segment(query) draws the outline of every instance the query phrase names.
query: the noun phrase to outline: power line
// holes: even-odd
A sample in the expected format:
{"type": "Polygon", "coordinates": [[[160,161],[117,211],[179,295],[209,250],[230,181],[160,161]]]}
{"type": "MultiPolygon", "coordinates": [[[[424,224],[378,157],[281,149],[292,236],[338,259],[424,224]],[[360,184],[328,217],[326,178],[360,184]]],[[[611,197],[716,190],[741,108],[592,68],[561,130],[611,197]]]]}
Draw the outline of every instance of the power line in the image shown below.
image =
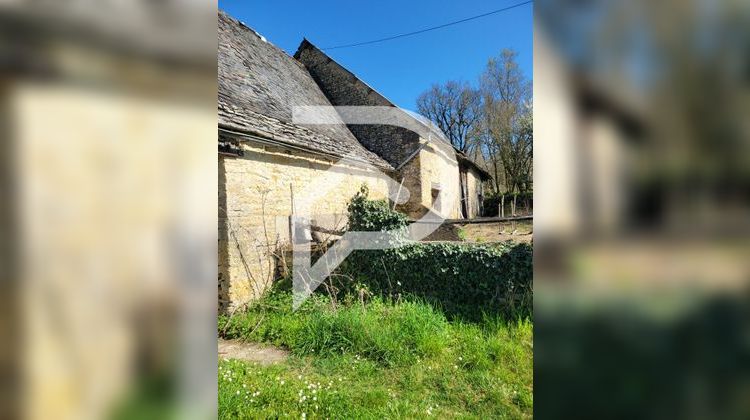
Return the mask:
{"type": "Polygon", "coordinates": [[[324,50],[328,50],[352,47],[377,43],[428,32],[431,31],[462,23],[484,17],[512,9],[534,2],[533,0],[529,0],[523,2],[482,14],[433,27],[423,29],[411,32],[388,37],[374,40],[350,44],[341,45],[323,48],[320,49],[324,50]]]}

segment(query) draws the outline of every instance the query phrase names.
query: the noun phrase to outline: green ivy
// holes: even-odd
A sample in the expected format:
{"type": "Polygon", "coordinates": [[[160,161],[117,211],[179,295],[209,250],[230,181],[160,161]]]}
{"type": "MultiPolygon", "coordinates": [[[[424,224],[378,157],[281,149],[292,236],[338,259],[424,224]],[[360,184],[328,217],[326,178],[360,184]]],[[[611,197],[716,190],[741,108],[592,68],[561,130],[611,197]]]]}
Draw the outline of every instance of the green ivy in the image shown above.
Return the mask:
{"type": "MultiPolygon", "coordinates": [[[[474,244],[439,242],[404,242],[400,247],[381,250],[358,250],[349,255],[338,269],[338,273],[351,280],[342,285],[340,292],[346,294],[355,292],[365,286],[370,293],[393,297],[408,295],[419,297],[441,305],[447,311],[462,315],[480,314],[484,312],[501,313],[511,316],[530,316],[532,311],[532,247],[528,244],[474,244]]],[[[368,188],[364,185],[349,203],[349,230],[366,231],[406,230],[408,223],[406,216],[390,209],[386,201],[368,199],[368,188]]]]}
{"type": "Polygon", "coordinates": [[[532,314],[532,247],[528,244],[482,245],[454,243],[429,243],[412,243],[396,248],[381,250],[362,250],[351,253],[339,268],[339,272],[354,280],[351,284],[365,284],[372,293],[392,297],[403,295],[416,296],[439,304],[448,312],[464,315],[479,314],[483,312],[500,313],[513,317],[526,317],[532,314]]]}
{"type": "Polygon", "coordinates": [[[380,231],[405,230],[408,224],[408,218],[404,215],[391,209],[387,200],[371,200],[368,198],[369,194],[369,190],[366,184],[361,187],[359,192],[351,199],[348,205],[349,221],[349,231],[380,231]]]}

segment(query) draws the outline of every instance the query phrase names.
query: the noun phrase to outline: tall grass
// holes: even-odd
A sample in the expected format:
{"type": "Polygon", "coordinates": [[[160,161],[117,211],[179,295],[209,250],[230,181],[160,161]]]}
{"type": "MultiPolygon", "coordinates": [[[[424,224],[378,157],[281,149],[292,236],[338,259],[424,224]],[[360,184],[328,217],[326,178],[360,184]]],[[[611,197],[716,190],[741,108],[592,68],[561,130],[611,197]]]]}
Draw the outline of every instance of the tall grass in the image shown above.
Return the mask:
{"type": "Polygon", "coordinates": [[[245,418],[271,417],[278,413],[325,418],[419,418],[427,416],[493,418],[523,418],[532,416],[533,394],[532,324],[528,319],[508,321],[496,315],[479,317],[479,321],[447,320],[440,310],[423,301],[390,301],[375,299],[363,304],[356,300],[334,306],[325,296],[315,295],[296,312],[291,311],[291,292],[275,290],[248,310],[232,317],[222,317],[219,325],[223,337],[272,343],[291,350],[292,356],[282,365],[260,366],[230,360],[220,362],[219,389],[219,414],[221,418],[245,418]]]}
{"type": "Polygon", "coordinates": [[[428,304],[417,301],[408,301],[395,304],[376,298],[364,305],[354,304],[333,308],[326,297],[315,295],[297,312],[291,311],[291,293],[276,291],[252,307],[246,313],[220,318],[220,330],[225,337],[268,342],[287,348],[297,355],[335,355],[345,353],[357,354],[387,366],[411,363],[417,359],[438,355],[445,350],[449,332],[449,325],[444,315],[428,304]]]}
{"type": "Polygon", "coordinates": [[[288,290],[275,289],[245,312],[230,317],[222,316],[219,321],[220,334],[225,338],[271,343],[289,349],[293,354],[332,356],[348,353],[360,355],[385,366],[409,364],[419,359],[438,357],[444,353],[458,352],[466,355],[467,363],[485,366],[502,360],[507,343],[516,341],[514,335],[531,334],[531,323],[527,320],[508,321],[498,315],[484,315],[481,322],[448,321],[440,309],[426,302],[414,298],[396,303],[376,297],[364,304],[356,303],[334,307],[326,296],[315,294],[296,312],[292,311],[292,296],[288,290]]]}
{"type": "Polygon", "coordinates": [[[295,344],[295,349],[307,354],[334,354],[345,352],[360,354],[372,360],[388,365],[412,363],[416,358],[433,356],[445,351],[448,325],[443,315],[435,311],[427,304],[415,302],[405,302],[398,305],[387,304],[377,299],[364,307],[353,305],[334,311],[320,311],[312,313],[295,344]]]}

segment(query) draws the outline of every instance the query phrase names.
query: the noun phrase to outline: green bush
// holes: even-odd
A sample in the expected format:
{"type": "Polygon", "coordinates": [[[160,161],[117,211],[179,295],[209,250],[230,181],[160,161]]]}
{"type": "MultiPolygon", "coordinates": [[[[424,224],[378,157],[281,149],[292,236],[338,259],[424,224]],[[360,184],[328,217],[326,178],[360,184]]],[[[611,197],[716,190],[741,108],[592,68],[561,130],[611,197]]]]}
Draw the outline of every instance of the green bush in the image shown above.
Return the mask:
{"type": "Polygon", "coordinates": [[[411,243],[400,247],[382,250],[355,251],[343,262],[337,271],[353,280],[344,284],[341,289],[345,293],[352,293],[346,285],[365,284],[373,294],[395,297],[401,295],[413,295],[440,305],[447,313],[472,317],[481,316],[481,312],[500,313],[512,317],[530,316],[532,309],[532,247],[528,244],[485,245],[453,243],[411,243]]]}
{"type": "Polygon", "coordinates": [[[457,230],[457,234],[458,238],[462,241],[466,241],[467,235],[465,229],[461,228],[458,228],[457,230]]]}
{"type": "MultiPolygon", "coordinates": [[[[532,309],[532,247],[528,244],[499,244],[490,245],[426,242],[406,242],[399,247],[381,250],[358,250],[348,256],[337,270],[338,278],[350,279],[336,285],[341,295],[358,294],[363,285],[371,293],[379,296],[396,297],[402,295],[413,295],[439,305],[450,314],[474,317],[481,316],[482,312],[500,313],[508,316],[521,317],[530,316],[532,309]]],[[[406,230],[407,220],[405,216],[391,209],[385,201],[369,200],[367,188],[363,186],[360,192],[353,197],[348,207],[350,230],[381,231],[397,229],[406,230]]]]}
{"type": "Polygon", "coordinates": [[[369,190],[366,184],[363,184],[359,192],[352,198],[348,204],[348,211],[349,215],[348,228],[351,231],[383,231],[400,230],[404,231],[408,224],[408,218],[401,213],[391,210],[387,200],[371,200],[368,198],[369,190]]]}

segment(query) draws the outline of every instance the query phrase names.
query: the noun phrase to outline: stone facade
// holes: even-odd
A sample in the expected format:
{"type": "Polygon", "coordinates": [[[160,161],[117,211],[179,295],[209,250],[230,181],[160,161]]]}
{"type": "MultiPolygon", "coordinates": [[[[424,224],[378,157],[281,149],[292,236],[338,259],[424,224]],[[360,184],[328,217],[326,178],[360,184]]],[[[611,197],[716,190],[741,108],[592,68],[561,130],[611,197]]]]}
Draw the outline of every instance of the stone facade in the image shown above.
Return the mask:
{"type": "Polygon", "coordinates": [[[479,171],[473,168],[468,168],[461,171],[465,176],[467,191],[466,201],[468,214],[465,216],[468,218],[475,218],[481,216],[482,188],[482,179],[479,171]]]}
{"type": "Polygon", "coordinates": [[[400,169],[398,174],[404,188],[410,193],[408,202],[397,208],[414,219],[421,218],[430,207],[439,212],[443,217],[452,219],[463,218],[473,218],[481,216],[481,200],[483,176],[480,171],[470,165],[460,165],[457,160],[458,156],[452,147],[441,142],[433,142],[423,147],[415,157],[400,169]],[[466,215],[462,207],[462,182],[465,184],[466,215]],[[440,208],[434,208],[439,190],[441,198],[440,208]]]}
{"type": "Polygon", "coordinates": [[[248,302],[264,291],[275,277],[277,267],[275,259],[289,244],[290,233],[289,216],[299,213],[308,199],[314,224],[330,229],[343,229],[346,225],[346,204],[363,184],[368,184],[372,198],[383,199],[389,197],[389,184],[379,170],[367,166],[337,165],[332,161],[309,153],[297,152],[292,153],[281,148],[242,143],[243,157],[219,156],[219,293],[221,309],[225,310],[248,302]]]}
{"type": "Polygon", "coordinates": [[[446,218],[460,218],[460,197],[458,164],[452,146],[434,140],[422,149],[418,156],[420,163],[420,172],[419,181],[421,185],[420,198],[423,206],[429,206],[446,218]],[[435,206],[438,195],[440,199],[440,207],[435,206]]]}

